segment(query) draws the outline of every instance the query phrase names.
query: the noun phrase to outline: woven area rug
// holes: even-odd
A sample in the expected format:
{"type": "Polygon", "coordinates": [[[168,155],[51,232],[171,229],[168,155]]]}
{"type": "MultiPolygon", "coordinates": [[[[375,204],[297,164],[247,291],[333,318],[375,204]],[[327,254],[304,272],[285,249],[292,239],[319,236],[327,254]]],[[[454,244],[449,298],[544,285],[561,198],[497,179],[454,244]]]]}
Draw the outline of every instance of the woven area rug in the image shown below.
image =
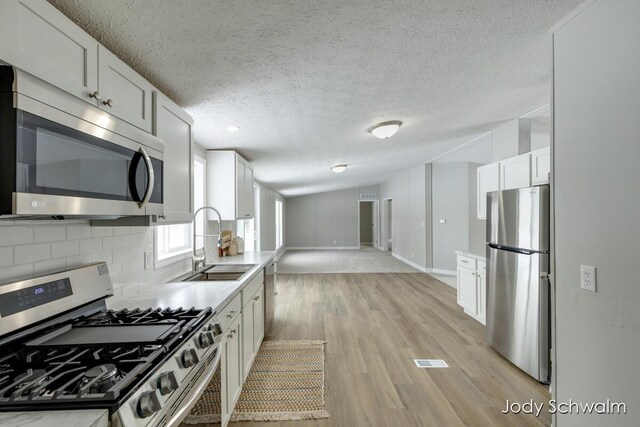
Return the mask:
{"type": "MultiPolygon", "coordinates": [[[[324,341],[264,341],[261,346],[231,417],[231,421],[279,421],[329,418],[329,415],[325,409],[324,341]]],[[[186,424],[216,423],[220,422],[220,374],[219,370],[185,421],[186,424]]]]}

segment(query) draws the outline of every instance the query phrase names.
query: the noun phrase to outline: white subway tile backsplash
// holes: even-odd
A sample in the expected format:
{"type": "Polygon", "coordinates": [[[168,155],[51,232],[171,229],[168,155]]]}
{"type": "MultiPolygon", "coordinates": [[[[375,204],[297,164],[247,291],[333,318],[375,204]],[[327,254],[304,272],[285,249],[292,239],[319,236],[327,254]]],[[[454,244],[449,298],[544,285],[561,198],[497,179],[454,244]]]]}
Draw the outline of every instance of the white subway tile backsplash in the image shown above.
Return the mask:
{"type": "Polygon", "coordinates": [[[0,267],[3,267],[13,265],[13,247],[4,247],[0,248],[0,267]]]}
{"type": "Polygon", "coordinates": [[[14,247],[14,262],[16,265],[36,262],[51,259],[51,243],[41,243],[37,244],[18,246],[14,247]]]}
{"type": "Polygon", "coordinates": [[[33,263],[29,264],[25,264],[16,266],[8,267],[4,267],[0,270],[3,276],[0,279],[0,283],[5,283],[21,279],[32,277],[34,272],[33,267],[33,263]]]}
{"type": "Polygon", "coordinates": [[[66,258],[57,258],[45,261],[40,261],[33,264],[34,272],[35,275],[43,275],[52,273],[60,271],[66,268],[66,258]]]}
{"type": "Polygon", "coordinates": [[[103,243],[102,246],[104,251],[112,250],[122,248],[123,244],[122,245],[123,237],[118,235],[119,236],[113,236],[105,237],[102,239],[103,243]]]}
{"type": "Polygon", "coordinates": [[[79,244],[79,240],[67,240],[69,241],[57,242],[52,243],[51,248],[51,257],[63,257],[76,256],[80,254],[79,244]]]}
{"type": "Polygon", "coordinates": [[[80,256],[67,257],[66,260],[66,267],[71,268],[77,267],[91,263],[91,256],[89,255],[78,255],[80,256]]]}
{"type": "Polygon", "coordinates": [[[112,227],[104,226],[99,226],[97,227],[90,227],[91,229],[91,236],[94,237],[103,237],[110,236],[114,233],[112,227]]]}
{"type": "Polygon", "coordinates": [[[65,228],[58,225],[48,225],[44,226],[34,226],[34,239],[36,243],[42,242],[46,242],[61,241],[66,239],[66,232],[65,228]]]}
{"type": "Polygon", "coordinates": [[[96,253],[102,251],[102,239],[98,238],[93,238],[89,239],[84,239],[79,241],[80,254],[91,254],[96,253]]]}
{"type": "Polygon", "coordinates": [[[144,251],[153,251],[153,227],[91,227],[88,221],[0,221],[0,283],[4,283],[48,273],[66,268],[74,268],[94,262],[104,261],[108,263],[114,287],[115,299],[133,295],[141,289],[151,287],[184,273],[190,269],[190,262],[182,261],[156,269],[151,268],[144,270],[144,251]]]}
{"type": "Polygon", "coordinates": [[[91,254],[91,258],[92,262],[102,262],[111,263],[113,259],[112,254],[112,252],[108,251],[104,252],[102,252],[91,254]]]}
{"type": "Polygon", "coordinates": [[[33,227],[25,226],[16,225],[8,227],[0,227],[0,246],[13,246],[17,245],[33,243],[33,227]]]}
{"type": "Polygon", "coordinates": [[[91,237],[91,229],[90,224],[87,223],[83,224],[70,224],[66,226],[66,238],[70,240],[75,239],[83,239],[91,237]]]}

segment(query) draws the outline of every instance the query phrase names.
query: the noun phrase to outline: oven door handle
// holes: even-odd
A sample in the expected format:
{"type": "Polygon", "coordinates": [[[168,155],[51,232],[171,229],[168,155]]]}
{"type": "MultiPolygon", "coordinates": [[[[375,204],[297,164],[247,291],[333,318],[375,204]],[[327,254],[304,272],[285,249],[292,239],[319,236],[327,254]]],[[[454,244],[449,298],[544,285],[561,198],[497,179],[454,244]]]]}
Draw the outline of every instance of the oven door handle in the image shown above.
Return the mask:
{"type": "Polygon", "coordinates": [[[140,155],[141,154],[146,166],[147,174],[147,184],[144,195],[142,199],[138,204],[140,209],[144,208],[150,200],[154,187],[154,171],[152,163],[150,158],[148,154],[144,148],[140,146],[139,151],[140,155]]]}
{"type": "Polygon", "coordinates": [[[208,367],[209,372],[200,380],[198,385],[190,393],[181,404],[179,409],[174,413],[169,421],[165,425],[165,427],[175,427],[179,425],[197,402],[207,387],[214,376],[219,366],[222,352],[222,346],[219,345],[217,349],[217,354],[213,362],[208,367]]]}

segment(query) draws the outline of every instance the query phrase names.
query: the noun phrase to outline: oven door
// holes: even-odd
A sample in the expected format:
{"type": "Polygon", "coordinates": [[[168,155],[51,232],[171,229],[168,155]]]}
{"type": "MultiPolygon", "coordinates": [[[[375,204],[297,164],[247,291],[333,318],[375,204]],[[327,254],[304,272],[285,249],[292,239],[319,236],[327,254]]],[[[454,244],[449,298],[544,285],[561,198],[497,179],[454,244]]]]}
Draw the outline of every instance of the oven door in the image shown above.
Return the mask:
{"type": "Polygon", "coordinates": [[[22,110],[16,110],[16,189],[13,195],[13,214],[18,215],[32,215],[110,217],[158,214],[163,214],[163,153],[150,147],[142,145],[98,126],[61,112],[59,120],[53,121],[22,110]]]}

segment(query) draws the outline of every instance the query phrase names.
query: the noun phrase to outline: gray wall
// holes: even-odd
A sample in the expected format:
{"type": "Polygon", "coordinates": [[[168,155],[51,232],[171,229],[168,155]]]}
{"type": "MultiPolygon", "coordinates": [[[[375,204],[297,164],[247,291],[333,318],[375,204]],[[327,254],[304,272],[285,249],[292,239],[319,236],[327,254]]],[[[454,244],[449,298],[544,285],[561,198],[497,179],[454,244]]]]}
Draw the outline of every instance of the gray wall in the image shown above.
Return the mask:
{"type": "Polygon", "coordinates": [[[456,259],[455,250],[467,250],[469,245],[469,169],[467,163],[433,163],[433,170],[433,248],[433,268],[452,271],[456,270],[456,259]],[[446,220],[443,225],[440,220],[446,220]]]}
{"type": "Polygon", "coordinates": [[[367,187],[321,193],[287,198],[285,206],[285,240],[287,248],[355,247],[359,246],[358,237],[358,202],[360,194],[379,193],[379,186],[367,187]]]}
{"type": "Polygon", "coordinates": [[[373,220],[373,202],[359,202],[360,220],[359,219],[360,226],[360,243],[373,243],[373,226],[372,228],[373,220]]]}
{"type": "Polygon", "coordinates": [[[640,3],[636,0],[599,0],[554,32],[554,130],[553,163],[555,213],[556,381],[555,389],[558,401],[597,402],[611,401],[626,402],[628,415],[557,415],[557,426],[636,426],[640,417],[640,389],[638,359],[640,352],[640,290],[637,265],[640,209],[638,183],[640,179],[640,145],[638,139],[640,132],[640,86],[637,78],[640,74],[640,27],[637,22],[640,15],[640,3]],[[593,294],[580,288],[580,265],[597,266],[597,293],[593,294]]]}
{"type": "Polygon", "coordinates": [[[393,253],[424,268],[431,268],[431,259],[427,252],[427,230],[426,226],[428,214],[427,209],[427,180],[430,176],[430,166],[422,164],[405,171],[383,183],[380,187],[381,193],[380,199],[393,198],[392,232],[393,236],[393,253]]]}

